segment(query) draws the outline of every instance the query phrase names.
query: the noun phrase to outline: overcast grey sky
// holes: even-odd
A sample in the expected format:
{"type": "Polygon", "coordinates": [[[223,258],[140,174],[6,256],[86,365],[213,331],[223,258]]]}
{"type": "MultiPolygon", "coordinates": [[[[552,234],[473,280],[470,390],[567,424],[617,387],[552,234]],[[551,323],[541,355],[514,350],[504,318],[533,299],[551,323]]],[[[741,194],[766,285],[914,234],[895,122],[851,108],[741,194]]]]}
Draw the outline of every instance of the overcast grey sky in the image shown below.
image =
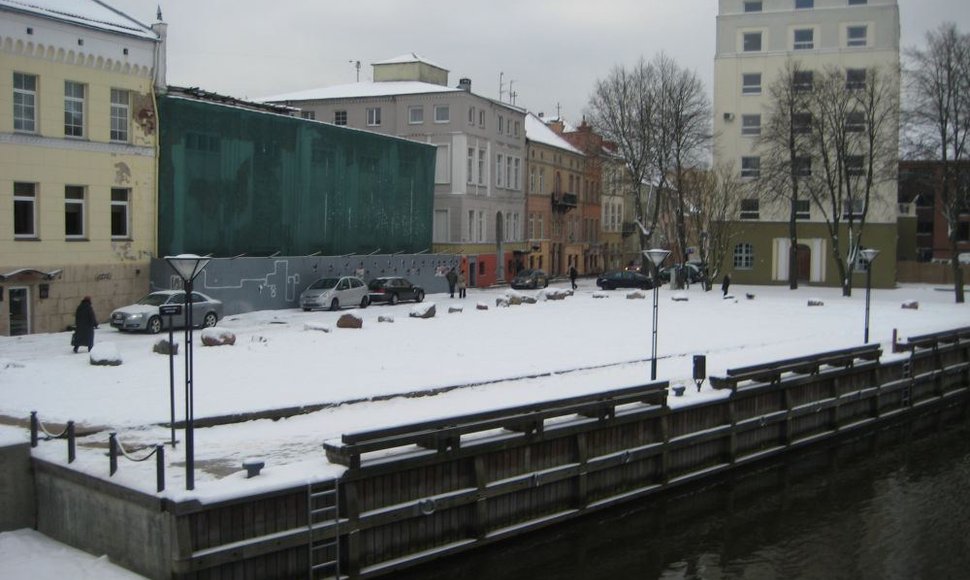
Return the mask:
{"type": "MultiPolygon", "coordinates": [[[[358,0],[105,0],[110,4],[146,24],[153,22],[158,4],[168,25],[168,84],[191,86],[236,97],[252,98],[355,81],[357,72],[351,61],[361,61],[360,80],[371,80],[371,63],[413,51],[450,71],[449,83],[456,86],[460,77],[471,77],[473,92],[498,99],[500,73],[517,94],[516,104],[537,113],[555,114],[558,103],[568,121],[578,122],[597,79],[605,77],[614,65],[628,65],[664,50],[682,66],[695,70],[709,88],[712,81],[717,0],[358,0]]],[[[970,33],[970,0],[899,0],[903,47],[922,43],[925,32],[948,20],[956,22],[960,30],[970,33]]]]}

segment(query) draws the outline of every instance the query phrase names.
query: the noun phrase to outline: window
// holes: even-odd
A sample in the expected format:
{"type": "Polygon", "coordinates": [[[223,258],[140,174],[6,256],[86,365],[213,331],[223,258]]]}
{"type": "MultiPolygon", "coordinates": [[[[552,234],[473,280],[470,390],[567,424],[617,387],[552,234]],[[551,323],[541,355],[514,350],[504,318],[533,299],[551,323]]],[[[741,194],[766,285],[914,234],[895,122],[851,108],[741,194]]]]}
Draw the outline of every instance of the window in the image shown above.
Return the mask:
{"type": "Polygon", "coordinates": [[[478,149],[478,181],[479,185],[483,185],[485,182],[485,165],[486,151],[483,149],[478,149]]]}
{"type": "Polygon", "coordinates": [[[37,105],[37,76],[15,72],[13,77],[14,89],[13,97],[14,101],[14,131],[36,133],[37,105]]]}
{"type": "Polygon", "coordinates": [[[798,29],[794,30],[794,43],[793,48],[796,50],[805,50],[814,48],[814,30],[810,28],[806,29],[798,29]]]}
{"type": "Polygon", "coordinates": [[[856,177],[864,175],[864,160],[862,155],[852,155],[845,158],[845,164],[846,174],[849,176],[856,177]]]}
{"type": "Polygon", "coordinates": [[[741,177],[746,178],[756,178],[760,177],[760,157],[756,156],[747,156],[741,158],[741,177]]]}
{"type": "Polygon", "coordinates": [[[866,122],[865,113],[860,111],[852,111],[847,113],[845,128],[847,132],[856,133],[864,132],[866,127],[866,122]]]}
{"type": "Polygon", "coordinates": [[[128,142],[129,136],[130,102],[130,96],[129,91],[118,89],[111,89],[110,130],[110,140],[116,142],[128,142]]]}
{"type": "Polygon", "coordinates": [[[793,90],[797,93],[810,92],[813,88],[813,71],[795,71],[792,78],[793,90]]]}
{"type": "Polygon", "coordinates": [[[520,175],[521,159],[517,158],[514,161],[514,175],[513,188],[519,191],[520,187],[520,175]]]}
{"type": "Polygon", "coordinates": [[[518,138],[520,130],[520,126],[521,126],[519,121],[515,121],[514,128],[513,135],[518,138]]]}
{"type": "Polygon", "coordinates": [[[477,233],[476,241],[481,242],[486,241],[486,217],[484,211],[480,210],[481,211],[477,211],[477,233]]]}
{"type": "Polygon", "coordinates": [[[423,106],[412,106],[408,108],[409,120],[409,124],[422,124],[424,120],[423,111],[423,106]]]}
{"type": "Polygon", "coordinates": [[[434,105],[434,119],[435,123],[446,123],[450,122],[450,107],[447,105],[434,105]]]}
{"type": "Polygon", "coordinates": [[[479,124],[480,128],[484,128],[485,126],[485,110],[479,110],[479,124]]]}
{"type": "Polygon", "coordinates": [[[848,0],[848,4],[849,6],[858,5],[866,5],[868,1],[869,0],[848,0]]]}
{"type": "Polygon", "coordinates": [[[69,185],[65,187],[65,236],[69,239],[82,239],[85,235],[85,188],[80,186],[71,186],[69,185]]]}
{"type": "Polygon", "coordinates": [[[760,52],[762,49],[762,32],[748,32],[743,34],[743,52],[760,52]]]}
{"type": "Polygon", "coordinates": [[[449,231],[448,210],[434,210],[433,227],[433,242],[442,242],[440,243],[451,241],[449,238],[449,231]]]}
{"type": "Polygon", "coordinates": [[[741,199],[739,218],[743,220],[752,220],[759,219],[760,215],[760,203],[758,199],[755,198],[741,199]]]}
{"type": "Polygon", "coordinates": [[[795,205],[796,219],[807,220],[811,218],[810,205],[809,200],[796,200],[795,205]]]}
{"type": "Polygon", "coordinates": [[[761,118],[760,114],[752,114],[750,115],[746,114],[742,115],[741,134],[747,136],[757,136],[761,134],[761,118]]]}
{"type": "Polygon", "coordinates": [[[84,137],[84,115],[85,93],[85,85],[71,81],[65,81],[64,98],[64,132],[65,136],[74,137],[84,137]]]}
{"type": "Polygon", "coordinates": [[[474,182],[473,175],[473,171],[475,163],[476,154],[476,150],[473,148],[467,148],[467,183],[471,184],[474,182]]]}
{"type": "Polygon", "coordinates": [[[511,156],[506,156],[506,177],[505,184],[506,182],[506,187],[511,188],[513,187],[513,177],[512,173],[513,165],[513,160],[511,156]]]}
{"type": "Polygon", "coordinates": [[[111,235],[112,239],[125,239],[130,238],[130,190],[123,188],[111,188],[111,235]]]}
{"type": "Polygon", "coordinates": [[[794,165],[795,175],[798,177],[810,177],[812,174],[812,158],[805,156],[799,156],[794,159],[794,165]]]}
{"type": "Polygon", "coordinates": [[[475,109],[474,107],[470,107],[468,111],[468,123],[469,125],[473,125],[475,121],[475,109]]]}
{"type": "Polygon", "coordinates": [[[810,9],[814,7],[814,0],[795,0],[795,9],[810,9]]]}
{"type": "Polygon", "coordinates": [[[437,145],[436,150],[435,175],[435,184],[444,184],[451,183],[451,168],[450,145],[437,145]]]}
{"type": "Polygon", "coordinates": [[[367,108],[366,112],[367,116],[367,126],[381,126],[381,108],[376,107],[374,108],[367,108]]]}
{"type": "Polygon", "coordinates": [[[811,132],[812,128],[812,114],[807,112],[798,112],[792,114],[792,131],[797,134],[806,134],[811,132]]]}
{"type": "Polygon", "coordinates": [[[504,169],[503,167],[504,163],[503,162],[504,156],[499,153],[496,157],[496,187],[503,187],[503,173],[504,169]]]}
{"type": "Polygon", "coordinates": [[[858,218],[862,217],[864,209],[864,200],[860,199],[851,199],[846,201],[844,208],[843,218],[847,219],[851,217],[858,218]]]}
{"type": "Polygon", "coordinates": [[[498,115],[497,130],[500,134],[504,132],[504,118],[502,115],[498,115]]]}
{"type": "Polygon", "coordinates": [[[32,183],[26,183],[14,182],[14,238],[37,238],[36,221],[37,214],[36,209],[37,200],[36,197],[36,185],[32,183]]]}
{"type": "Polygon", "coordinates": [[[742,94],[751,95],[761,94],[761,73],[744,73],[742,76],[742,94]]]}
{"type": "Polygon", "coordinates": [[[301,111],[300,114],[302,119],[309,120],[314,120],[316,119],[316,115],[315,111],[301,111]]]}
{"type": "Polygon", "coordinates": [[[763,1],[745,1],[743,7],[745,13],[758,12],[762,12],[763,8],[763,1]]]}
{"type": "Polygon", "coordinates": [[[867,46],[867,25],[855,25],[847,27],[847,47],[863,47],[867,46]]]}
{"type": "Polygon", "coordinates": [[[742,270],[749,270],[753,268],[753,246],[749,243],[744,242],[734,245],[733,265],[735,269],[742,270]]]}
{"type": "Polygon", "coordinates": [[[849,90],[861,90],[866,88],[866,69],[846,69],[846,83],[845,88],[849,90]]]}
{"type": "Polygon", "coordinates": [[[347,126],[347,110],[338,110],[334,112],[334,124],[340,126],[347,126]]]}
{"type": "Polygon", "coordinates": [[[530,167],[529,184],[529,192],[534,194],[538,192],[537,188],[538,178],[537,172],[535,167],[530,167]]]}

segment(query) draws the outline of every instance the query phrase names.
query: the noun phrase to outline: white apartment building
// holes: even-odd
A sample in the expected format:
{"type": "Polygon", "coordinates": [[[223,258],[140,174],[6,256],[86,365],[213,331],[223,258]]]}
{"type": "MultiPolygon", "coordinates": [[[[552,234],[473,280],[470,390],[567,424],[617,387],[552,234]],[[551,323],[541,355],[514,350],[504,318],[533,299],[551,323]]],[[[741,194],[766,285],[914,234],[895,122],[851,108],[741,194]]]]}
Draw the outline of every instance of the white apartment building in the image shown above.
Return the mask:
{"type": "Polygon", "coordinates": [[[448,70],[422,57],[411,53],[372,64],[374,81],[326,87],[267,97],[261,101],[297,107],[304,118],[401,137],[437,146],[433,227],[434,252],[462,254],[470,285],[485,286],[503,280],[514,263],[514,253],[525,251],[525,109],[472,93],[470,79],[462,79],[457,87],[448,86],[448,70]]]}
{"type": "MultiPolygon", "coordinates": [[[[761,163],[756,141],[768,111],[768,89],[791,59],[804,71],[821,71],[833,65],[846,71],[847,83],[860,75],[864,83],[866,69],[877,68],[881,74],[891,73],[898,78],[900,26],[897,0],[719,0],[717,23],[714,90],[715,163],[732,165],[741,177],[757,177],[761,163]]],[[[788,203],[769,201],[756,194],[743,201],[739,218],[741,234],[725,267],[736,282],[769,284],[787,282],[789,266],[788,203]]],[[[798,249],[799,279],[811,284],[838,285],[838,274],[824,220],[819,209],[804,201],[798,207],[799,238],[798,249]]],[[[873,275],[874,285],[890,285],[895,277],[896,217],[896,183],[880,183],[868,212],[865,233],[865,245],[881,249],[883,257],[873,275]]],[[[898,143],[898,132],[884,137],[898,143]]]]}

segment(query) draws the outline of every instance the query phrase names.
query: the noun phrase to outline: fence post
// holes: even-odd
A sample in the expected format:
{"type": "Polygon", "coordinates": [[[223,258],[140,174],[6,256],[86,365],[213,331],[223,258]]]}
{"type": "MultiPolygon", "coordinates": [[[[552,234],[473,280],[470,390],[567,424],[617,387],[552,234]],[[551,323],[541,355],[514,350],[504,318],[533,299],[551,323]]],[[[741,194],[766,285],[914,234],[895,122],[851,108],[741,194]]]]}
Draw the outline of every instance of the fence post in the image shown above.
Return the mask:
{"type": "Polygon", "coordinates": [[[30,416],[30,443],[32,448],[36,448],[38,445],[38,426],[37,411],[31,411],[30,416]]]}
{"type": "Polygon", "coordinates": [[[67,424],[68,456],[68,463],[74,463],[76,456],[75,421],[68,421],[67,424]]]}
{"type": "Polygon", "coordinates": [[[162,492],[165,488],[165,473],[164,444],[156,444],[156,465],[157,487],[157,492],[162,492]]]}
{"type": "Polygon", "coordinates": [[[117,470],[117,457],[118,453],[117,442],[117,433],[112,431],[109,435],[109,457],[110,475],[114,475],[117,470]]]}

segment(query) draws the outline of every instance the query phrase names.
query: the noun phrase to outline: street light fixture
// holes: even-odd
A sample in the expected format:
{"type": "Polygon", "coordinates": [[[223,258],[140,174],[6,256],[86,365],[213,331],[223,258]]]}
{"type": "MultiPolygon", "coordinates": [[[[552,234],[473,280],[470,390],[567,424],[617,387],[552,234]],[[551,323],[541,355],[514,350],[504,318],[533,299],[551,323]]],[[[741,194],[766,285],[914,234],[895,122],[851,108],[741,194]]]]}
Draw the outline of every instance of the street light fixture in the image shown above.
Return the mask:
{"type": "Polygon", "coordinates": [[[191,254],[183,254],[176,256],[165,256],[166,261],[182,280],[185,293],[185,400],[186,478],[186,490],[194,490],[194,396],[193,373],[193,350],[192,346],[193,320],[192,295],[194,279],[202,272],[209,262],[209,258],[191,254]]]}
{"type": "Polygon", "coordinates": [[[863,258],[866,262],[866,290],[865,313],[865,320],[864,343],[869,343],[869,329],[870,307],[871,280],[872,264],[881,251],[871,248],[867,248],[860,251],[863,258]]]}
{"type": "Polygon", "coordinates": [[[658,316],[659,276],[660,267],[670,254],[670,250],[658,249],[643,250],[643,254],[654,265],[653,288],[652,339],[651,362],[651,380],[656,380],[657,370],[657,338],[658,316]]]}

